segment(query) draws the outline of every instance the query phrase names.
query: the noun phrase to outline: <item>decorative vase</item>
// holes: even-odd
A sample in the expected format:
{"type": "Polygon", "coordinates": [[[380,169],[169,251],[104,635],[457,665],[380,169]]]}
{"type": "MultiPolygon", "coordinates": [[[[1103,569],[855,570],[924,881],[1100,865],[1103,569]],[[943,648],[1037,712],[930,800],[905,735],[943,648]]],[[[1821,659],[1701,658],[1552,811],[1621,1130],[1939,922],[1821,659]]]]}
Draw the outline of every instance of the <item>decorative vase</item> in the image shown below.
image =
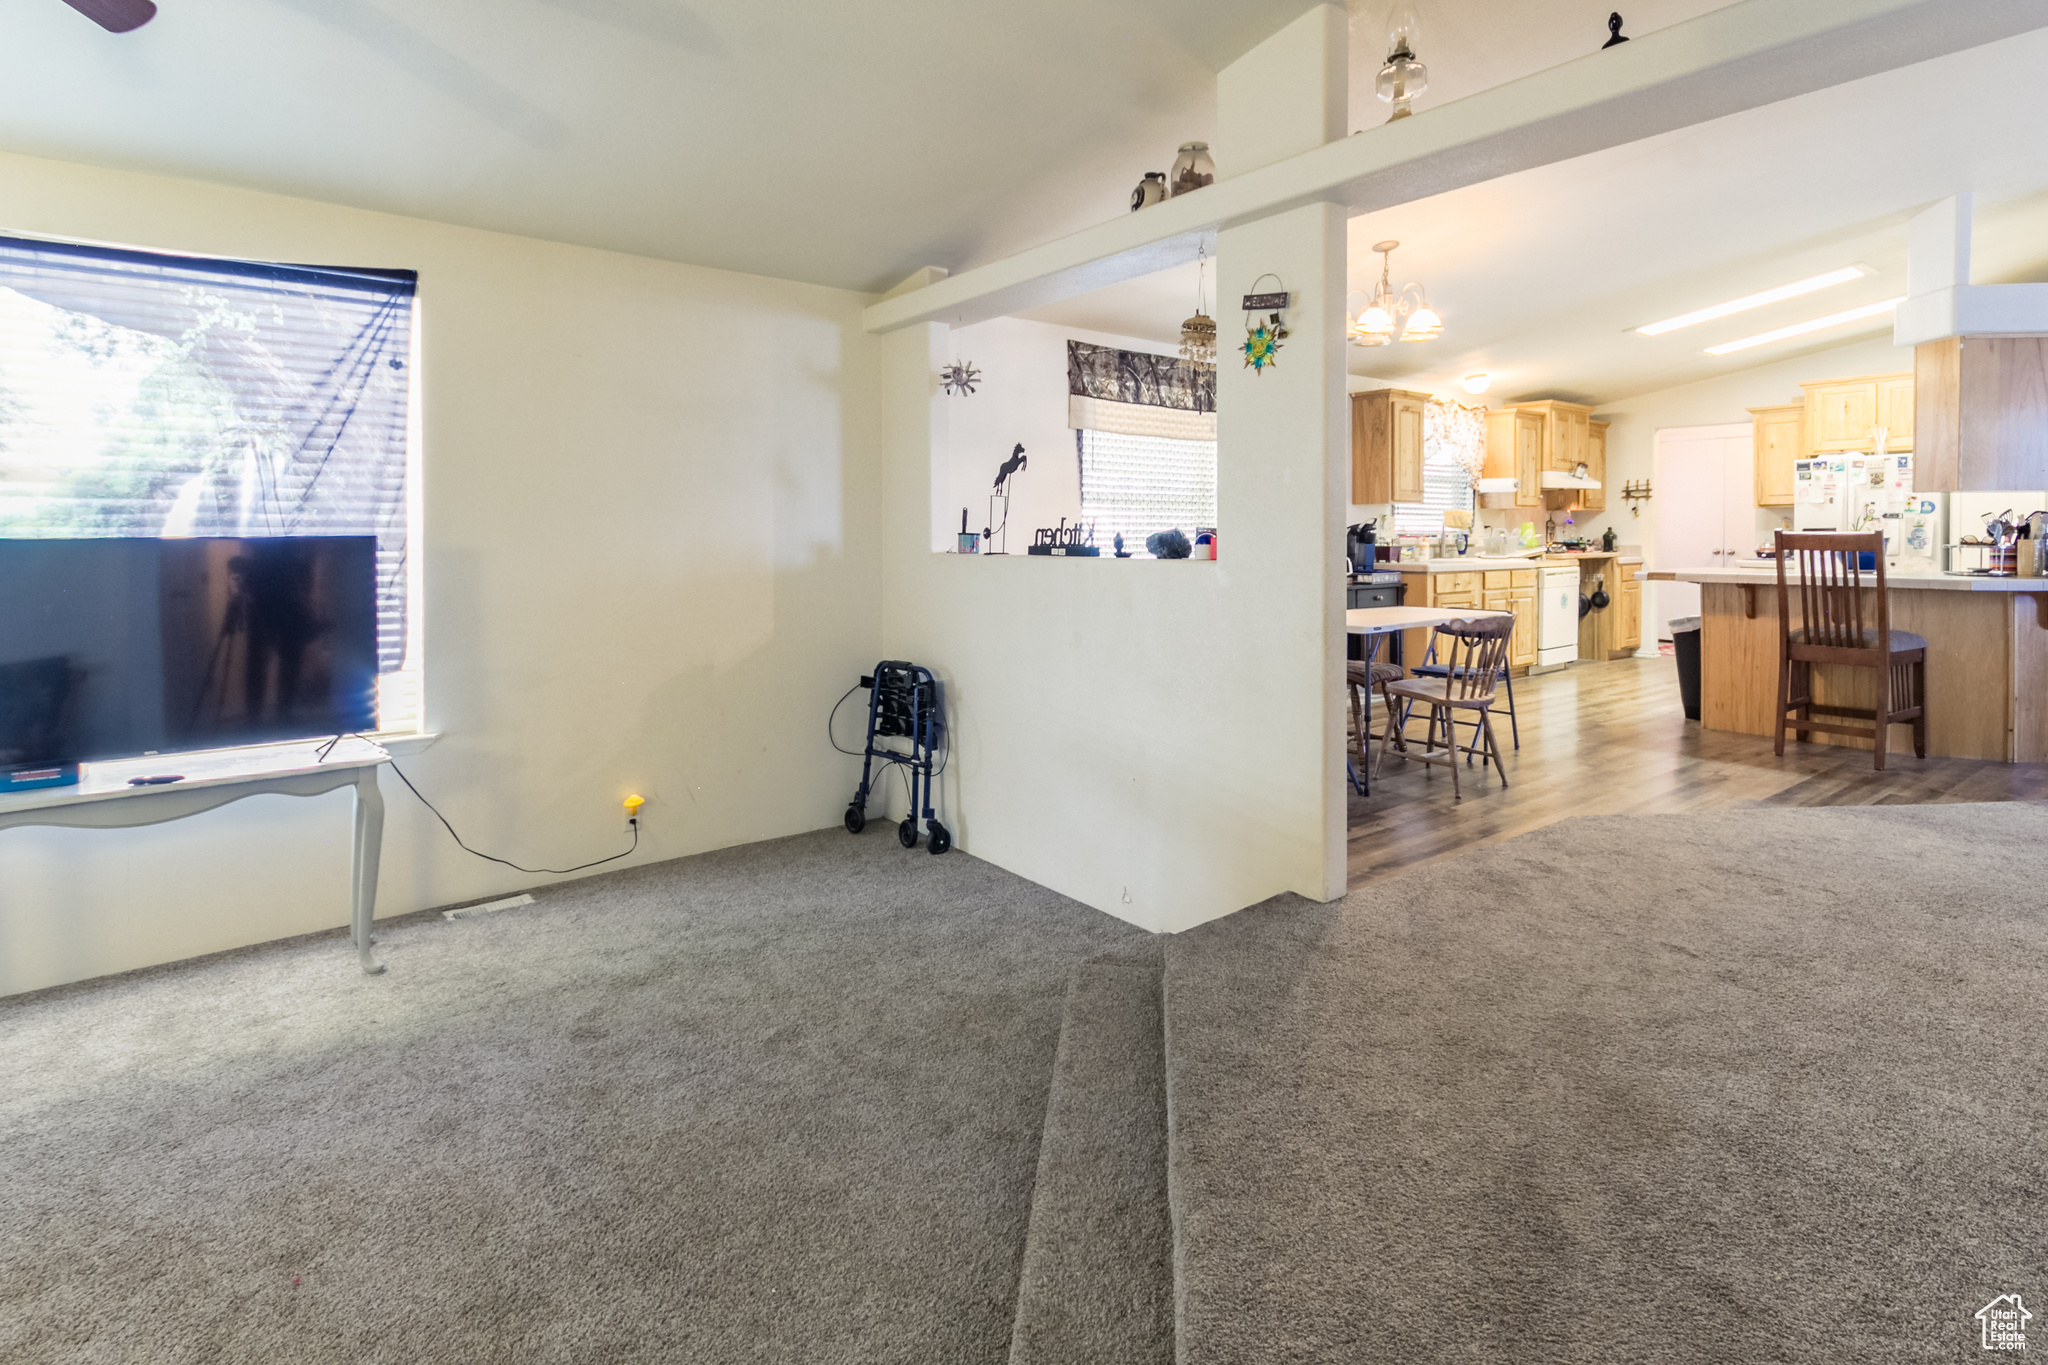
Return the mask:
{"type": "Polygon", "coordinates": [[[1160,202],[1168,197],[1166,178],[1165,174],[1160,172],[1147,172],[1130,196],[1132,212],[1160,202]]]}
{"type": "Polygon", "coordinates": [[[1213,183],[1215,179],[1215,166],[1206,143],[1193,142],[1183,144],[1169,174],[1170,193],[1176,196],[1213,183]]]}

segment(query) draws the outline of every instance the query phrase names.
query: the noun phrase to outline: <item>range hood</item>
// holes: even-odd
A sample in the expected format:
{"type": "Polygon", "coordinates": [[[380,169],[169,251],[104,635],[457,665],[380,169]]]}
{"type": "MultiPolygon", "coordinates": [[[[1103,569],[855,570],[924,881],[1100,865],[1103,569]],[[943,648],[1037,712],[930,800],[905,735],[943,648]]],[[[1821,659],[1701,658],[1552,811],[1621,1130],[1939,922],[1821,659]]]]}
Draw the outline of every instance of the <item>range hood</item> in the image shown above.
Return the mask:
{"type": "Polygon", "coordinates": [[[1577,475],[1545,470],[1539,475],[1539,487],[1543,490],[1598,490],[1602,486],[1598,481],[1577,475]]]}

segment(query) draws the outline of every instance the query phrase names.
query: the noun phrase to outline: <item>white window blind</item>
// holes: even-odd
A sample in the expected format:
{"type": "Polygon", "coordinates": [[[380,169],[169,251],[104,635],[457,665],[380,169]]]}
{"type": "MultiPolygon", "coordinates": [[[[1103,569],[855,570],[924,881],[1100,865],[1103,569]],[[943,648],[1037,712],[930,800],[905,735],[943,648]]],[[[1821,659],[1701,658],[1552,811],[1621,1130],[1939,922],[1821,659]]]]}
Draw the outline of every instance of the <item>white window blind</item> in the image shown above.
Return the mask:
{"type": "Polygon", "coordinates": [[[1080,465],[1081,519],[1096,526],[1095,543],[1108,553],[1116,534],[1123,534],[1128,551],[1143,555],[1145,538],[1155,532],[1175,527],[1191,537],[1195,528],[1217,526],[1216,476],[1217,442],[1186,440],[1085,429],[1076,431],[1080,465]]]}
{"type": "Polygon", "coordinates": [[[0,538],[370,535],[377,536],[379,727],[387,732],[419,728],[419,651],[411,629],[416,577],[409,564],[413,485],[409,464],[414,272],[294,266],[0,237],[0,538]]]}

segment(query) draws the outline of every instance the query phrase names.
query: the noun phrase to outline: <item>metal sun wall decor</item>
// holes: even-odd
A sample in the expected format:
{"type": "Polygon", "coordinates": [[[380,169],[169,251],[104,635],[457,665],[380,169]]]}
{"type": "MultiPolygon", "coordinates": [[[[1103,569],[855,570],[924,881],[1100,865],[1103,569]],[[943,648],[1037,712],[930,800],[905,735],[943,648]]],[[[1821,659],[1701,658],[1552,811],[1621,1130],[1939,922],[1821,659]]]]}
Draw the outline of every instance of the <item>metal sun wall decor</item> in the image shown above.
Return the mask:
{"type": "Polygon", "coordinates": [[[1256,293],[1258,284],[1269,278],[1279,283],[1279,276],[1269,273],[1255,279],[1254,291],[1243,296],[1242,305],[1246,318],[1247,339],[1241,348],[1247,367],[1252,368],[1256,374],[1277,363],[1277,354],[1290,332],[1283,322],[1283,312],[1289,306],[1290,295],[1284,291],[1256,293]],[[1267,321],[1255,321],[1254,314],[1269,311],[1267,321]]]}
{"type": "Polygon", "coordinates": [[[957,360],[952,364],[944,367],[939,373],[944,392],[949,395],[972,395],[981,379],[981,372],[966,361],[957,360]]]}

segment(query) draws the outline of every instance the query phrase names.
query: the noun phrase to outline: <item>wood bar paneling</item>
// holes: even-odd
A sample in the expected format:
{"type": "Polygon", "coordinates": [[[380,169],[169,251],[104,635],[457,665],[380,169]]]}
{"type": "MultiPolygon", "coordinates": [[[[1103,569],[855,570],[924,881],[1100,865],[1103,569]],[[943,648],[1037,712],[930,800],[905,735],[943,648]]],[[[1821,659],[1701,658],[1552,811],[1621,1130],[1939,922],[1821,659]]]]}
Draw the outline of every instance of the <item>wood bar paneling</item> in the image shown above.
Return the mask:
{"type": "MultiPolygon", "coordinates": [[[[2048,629],[2043,629],[2037,595],[1928,590],[1891,591],[1892,626],[1927,638],[1928,744],[1930,755],[2009,761],[2048,760],[2048,629]]],[[[1758,587],[1755,619],[1744,618],[1742,586],[1730,584],[1702,584],[1702,724],[1709,728],[1769,737],[1776,704],[1779,642],[1775,586],[1758,587]]],[[[1824,704],[1869,707],[1875,699],[1874,671],[1822,666],[1816,669],[1815,700],[1824,704]]],[[[1869,749],[1867,740],[1815,734],[1812,741],[1869,749]]],[[[1893,751],[1911,752],[1907,726],[1894,728],[1893,751]]],[[[1799,625],[1797,597],[1792,601],[1793,625],[1799,625]]]]}

